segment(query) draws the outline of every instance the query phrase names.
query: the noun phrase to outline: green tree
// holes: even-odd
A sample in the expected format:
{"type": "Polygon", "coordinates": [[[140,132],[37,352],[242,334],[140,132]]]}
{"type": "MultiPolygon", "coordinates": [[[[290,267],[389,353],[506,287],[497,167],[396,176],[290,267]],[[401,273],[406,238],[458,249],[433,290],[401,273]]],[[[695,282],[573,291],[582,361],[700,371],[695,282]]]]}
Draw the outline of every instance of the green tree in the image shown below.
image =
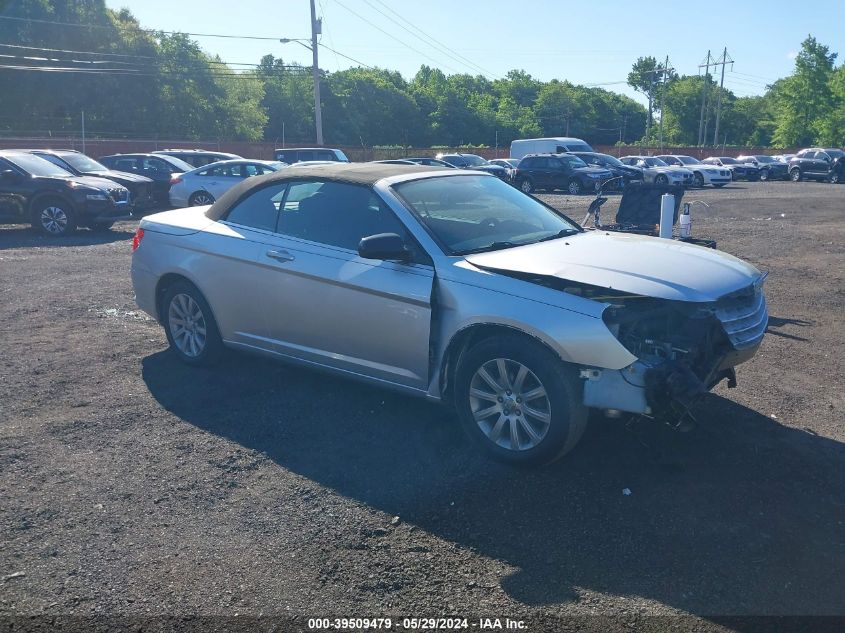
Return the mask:
{"type": "Polygon", "coordinates": [[[834,100],[830,84],[837,53],[830,53],[828,46],[821,45],[813,36],[808,36],[801,45],[801,50],[796,57],[793,75],[776,82],[772,88],[776,109],[776,127],[773,138],[774,144],[783,147],[812,144],[818,134],[816,126],[820,124],[830,112],[834,100]]]}

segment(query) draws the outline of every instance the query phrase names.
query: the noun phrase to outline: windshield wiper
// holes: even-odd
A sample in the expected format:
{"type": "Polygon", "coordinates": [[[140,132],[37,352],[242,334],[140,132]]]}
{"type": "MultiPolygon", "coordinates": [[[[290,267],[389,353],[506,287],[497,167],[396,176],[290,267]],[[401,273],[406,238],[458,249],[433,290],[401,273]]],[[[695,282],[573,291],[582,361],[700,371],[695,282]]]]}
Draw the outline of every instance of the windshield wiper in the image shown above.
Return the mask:
{"type": "Polygon", "coordinates": [[[460,255],[466,255],[485,252],[514,247],[524,245],[508,241],[497,241],[499,242],[494,242],[486,246],[467,250],[459,252],[460,255]]]}
{"type": "Polygon", "coordinates": [[[536,241],[539,243],[552,240],[557,239],[578,233],[577,229],[563,229],[556,234],[544,237],[536,241]]]}

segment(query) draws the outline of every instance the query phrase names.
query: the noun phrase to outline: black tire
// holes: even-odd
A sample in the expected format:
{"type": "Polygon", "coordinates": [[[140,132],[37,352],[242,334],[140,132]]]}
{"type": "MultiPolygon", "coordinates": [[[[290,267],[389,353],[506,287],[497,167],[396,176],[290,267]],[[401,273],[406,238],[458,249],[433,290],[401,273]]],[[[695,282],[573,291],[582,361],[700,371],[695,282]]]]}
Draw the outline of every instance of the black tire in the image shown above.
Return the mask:
{"type": "Polygon", "coordinates": [[[100,233],[109,231],[113,228],[114,222],[97,222],[88,224],[89,230],[100,233]]]}
{"type": "Polygon", "coordinates": [[[534,185],[531,179],[526,177],[521,180],[519,184],[519,187],[522,192],[528,194],[532,193],[534,190],[534,185]]]}
{"type": "Polygon", "coordinates": [[[704,184],[704,179],[703,175],[699,172],[695,172],[693,178],[693,185],[698,188],[703,188],[705,183],[704,184]]]}
{"type": "Polygon", "coordinates": [[[769,174],[769,170],[765,169],[760,172],[760,178],[759,178],[761,182],[765,182],[769,180],[770,176],[769,174]]]}
{"type": "Polygon", "coordinates": [[[790,170],[789,174],[790,178],[793,182],[800,182],[802,179],[802,175],[800,169],[796,167],[790,170]]]}
{"type": "Polygon", "coordinates": [[[32,209],[31,221],[33,228],[43,234],[56,237],[68,235],[74,232],[77,227],[76,213],[70,203],[60,198],[43,198],[35,203],[32,209]]]}
{"type": "Polygon", "coordinates": [[[197,191],[190,196],[188,201],[190,206],[200,206],[213,204],[215,202],[215,198],[211,194],[206,191],[197,191]]]}
{"type": "Polygon", "coordinates": [[[658,174],[655,178],[655,184],[660,185],[667,185],[668,183],[668,177],[664,174],[658,174]]]}
{"type": "Polygon", "coordinates": [[[168,287],[163,296],[160,308],[160,320],[164,327],[171,350],[184,362],[191,365],[210,365],[219,359],[225,349],[211,309],[201,292],[192,284],[186,281],[179,281],[168,287]],[[173,331],[181,314],[190,314],[192,322],[186,328],[189,332],[173,331]],[[199,333],[201,327],[205,332],[204,339],[200,349],[194,353],[190,353],[194,348],[187,339],[199,333]],[[184,300],[188,297],[199,310],[199,318],[192,309],[187,308],[193,304],[184,300]]]}
{"type": "Polygon", "coordinates": [[[572,178],[569,182],[567,186],[567,192],[571,195],[580,195],[583,191],[584,188],[581,182],[576,178],[572,178]]]}
{"type": "MultiPolygon", "coordinates": [[[[552,462],[571,450],[581,438],[586,427],[588,412],[582,401],[581,394],[583,387],[574,370],[547,348],[531,339],[513,334],[483,340],[471,348],[459,359],[454,386],[454,401],[462,426],[472,440],[495,459],[517,465],[539,465],[552,462]],[[510,373],[507,386],[515,389],[519,365],[527,369],[521,388],[513,393],[501,391],[502,402],[492,399],[493,389],[490,383],[482,381],[480,371],[485,365],[498,367],[497,359],[502,359],[506,364],[505,375],[510,373]],[[516,399],[518,395],[537,393],[537,384],[544,389],[543,395],[521,401],[516,399]],[[486,417],[475,421],[478,413],[497,408],[486,417]],[[535,403],[531,413],[522,410],[528,401],[535,403]],[[526,428],[528,420],[537,439],[533,439],[526,428]],[[532,416],[539,414],[548,418],[548,423],[532,416]],[[498,437],[493,439],[487,435],[496,433],[498,428],[498,437]],[[517,449],[513,449],[515,432],[517,449]],[[473,396],[483,392],[483,397],[473,396]]],[[[501,374],[496,372],[496,381],[501,380],[501,374]]]]}
{"type": "Polygon", "coordinates": [[[838,172],[832,172],[829,178],[829,182],[833,184],[840,184],[842,181],[842,177],[840,173],[838,172]]]}

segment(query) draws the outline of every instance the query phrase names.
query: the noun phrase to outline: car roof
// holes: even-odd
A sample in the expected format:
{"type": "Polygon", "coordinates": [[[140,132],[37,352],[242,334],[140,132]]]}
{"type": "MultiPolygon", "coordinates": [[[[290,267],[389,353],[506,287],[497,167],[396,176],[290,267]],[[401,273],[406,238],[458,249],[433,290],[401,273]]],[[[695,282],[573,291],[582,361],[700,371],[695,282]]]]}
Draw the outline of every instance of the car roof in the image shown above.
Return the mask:
{"type": "Polygon", "coordinates": [[[258,179],[247,179],[229,190],[208,209],[206,216],[213,220],[223,217],[234,204],[245,194],[254,188],[266,186],[271,183],[292,180],[316,180],[338,182],[347,184],[371,186],[383,179],[403,175],[443,173],[443,168],[419,165],[402,165],[370,162],[364,163],[349,163],[335,162],[330,164],[308,166],[297,169],[282,169],[272,174],[266,175],[258,179]]]}
{"type": "Polygon", "coordinates": [[[315,151],[319,150],[330,151],[337,151],[337,148],[317,147],[288,147],[286,148],[276,148],[274,151],[278,152],[283,151],[315,151]]]}

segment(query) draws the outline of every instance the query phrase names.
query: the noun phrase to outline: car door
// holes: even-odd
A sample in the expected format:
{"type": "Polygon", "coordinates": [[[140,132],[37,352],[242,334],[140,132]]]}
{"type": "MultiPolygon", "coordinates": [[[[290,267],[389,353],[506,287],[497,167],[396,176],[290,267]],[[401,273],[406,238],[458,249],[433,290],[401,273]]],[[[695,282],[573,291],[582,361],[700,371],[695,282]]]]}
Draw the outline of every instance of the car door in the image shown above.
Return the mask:
{"type": "Polygon", "coordinates": [[[566,189],[573,170],[571,168],[568,163],[556,157],[550,157],[546,159],[548,166],[547,177],[548,187],[556,189],[566,189]]]}
{"type": "Polygon", "coordinates": [[[28,177],[16,166],[1,158],[0,159],[0,216],[11,219],[26,219],[26,211],[32,190],[28,177]]]}
{"type": "Polygon", "coordinates": [[[531,172],[534,183],[536,189],[547,189],[553,186],[551,174],[551,167],[549,157],[533,157],[531,164],[531,172]]]}
{"type": "Polygon", "coordinates": [[[240,165],[219,165],[206,170],[206,175],[203,179],[204,188],[216,199],[223,195],[229,189],[240,182],[242,179],[240,175],[240,165]]]}
{"type": "Polygon", "coordinates": [[[417,389],[426,389],[428,382],[431,296],[434,274],[431,263],[387,205],[371,189],[356,185],[331,182],[293,181],[281,201],[276,233],[259,255],[259,266],[264,279],[268,335],[272,345],[278,353],[321,365],[417,389]],[[411,244],[414,257],[410,263],[364,259],[357,254],[357,246],[362,237],[380,233],[399,233],[411,244]]]}

